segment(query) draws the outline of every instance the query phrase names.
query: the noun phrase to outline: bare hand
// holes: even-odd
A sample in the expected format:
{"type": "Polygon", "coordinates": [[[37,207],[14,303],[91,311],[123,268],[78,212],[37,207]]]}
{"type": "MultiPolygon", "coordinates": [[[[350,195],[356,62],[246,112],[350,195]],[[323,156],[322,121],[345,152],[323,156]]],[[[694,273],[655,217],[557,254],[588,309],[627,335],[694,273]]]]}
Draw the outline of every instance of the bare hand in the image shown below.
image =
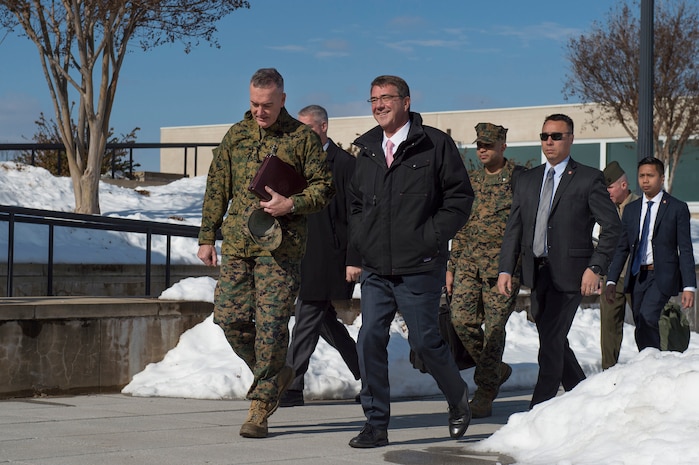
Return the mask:
{"type": "Polygon", "coordinates": [[[512,275],[505,273],[499,273],[497,285],[499,293],[505,296],[509,297],[512,293],[512,275]]]}
{"type": "Polygon", "coordinates": [[[207,245],[205,244],[200,246],[197,253],[197,257],[207,266],[217,266],[217,254],[216,249],[214,245],[207,245]]]}
{"type": "Polygon", "coordinates": [[[616,294],[616,285],[614,284],[608,284],[605,289],[605,293],[604,291],[606,301],[610,304],[614,302],[616,294]]]}
{"type": "Polygon", "coordinates": [[[448,295],[452,295],[453,293],[453,288],[454,276],[452,272],[450,271],[446,271],[446,276],[445,280],[446,286],[446,291],[448,295]]]}
{"type": "Polygon", "coordinates": [[[583,273],[581,285],[581,294],[584,296],[589,296],[601,293],[600,285],[600,276],[593,271],[589,268],[586,268],[585,272],[583,273]]]}
{"type": "Polygon", "coordinates": [[[266,192],[272,196],[271,200],[267,201],[260,201],[260,205],[264,210],[265,212],[270,214],[274,217],[283,216],[290,213],[293,206],[293,201],[290,199],[278,193],[266,185],[265,187],[266,192]]]}
{"type": "Polygon", "coordinates": [[[361,269],[360,267],[350,266],[346,266],[346,281],[349,282],[357,282],[359,279],[361,273],[361,269]]]}
{"type": "Polygon", "coordinates": [[[682,294],[681,300],[682,308],[690,308],[694,307],[695,292],[691,291],[683,291],[682,294]]]}

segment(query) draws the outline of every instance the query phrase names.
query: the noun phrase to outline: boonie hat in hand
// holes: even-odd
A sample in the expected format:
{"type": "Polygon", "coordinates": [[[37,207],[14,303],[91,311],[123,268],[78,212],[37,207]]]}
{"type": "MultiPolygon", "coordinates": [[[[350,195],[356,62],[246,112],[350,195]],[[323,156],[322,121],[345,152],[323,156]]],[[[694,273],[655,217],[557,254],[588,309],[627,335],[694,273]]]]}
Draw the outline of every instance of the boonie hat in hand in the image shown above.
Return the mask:
{"type": "Polygon", "coordinates": [[[245,212],[245,216],[244,220],[249,234],[255,243],[259,245],[264,250],[273,251],[279,247],[282,241],[282,230],[278,220],[260,208],[250,207],[245,212]]]}

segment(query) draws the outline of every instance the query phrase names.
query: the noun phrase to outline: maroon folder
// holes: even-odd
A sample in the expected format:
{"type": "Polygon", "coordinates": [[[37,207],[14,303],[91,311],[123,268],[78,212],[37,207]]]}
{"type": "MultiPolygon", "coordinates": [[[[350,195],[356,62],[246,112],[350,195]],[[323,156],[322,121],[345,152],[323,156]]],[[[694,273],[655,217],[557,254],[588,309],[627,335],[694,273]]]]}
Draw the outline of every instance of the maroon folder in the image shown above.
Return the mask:
{"type": "Polygon", "coordinates": [[[265,186],[268,186],[275,191],[287,197],[302,192],[308,185],[306,179],[291,166],[283,161],[273,153],[266,156],[256,174],[248,187],[248,189],[261,199],[265,201],[271,200],[271,195],[265,190],[265,186]]]}

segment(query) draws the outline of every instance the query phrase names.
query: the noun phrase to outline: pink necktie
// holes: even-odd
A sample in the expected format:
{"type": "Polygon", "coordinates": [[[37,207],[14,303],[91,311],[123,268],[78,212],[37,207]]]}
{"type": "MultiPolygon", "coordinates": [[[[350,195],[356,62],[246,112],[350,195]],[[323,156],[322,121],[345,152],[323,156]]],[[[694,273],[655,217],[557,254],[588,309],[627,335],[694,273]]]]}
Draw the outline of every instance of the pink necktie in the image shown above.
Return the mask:
{"type": "Polygon", "coordinates": [[[393,161],[393,155],[394,143],[389,139],[386,144],[386,158],[387,166],[390,167],[393,161]]]}

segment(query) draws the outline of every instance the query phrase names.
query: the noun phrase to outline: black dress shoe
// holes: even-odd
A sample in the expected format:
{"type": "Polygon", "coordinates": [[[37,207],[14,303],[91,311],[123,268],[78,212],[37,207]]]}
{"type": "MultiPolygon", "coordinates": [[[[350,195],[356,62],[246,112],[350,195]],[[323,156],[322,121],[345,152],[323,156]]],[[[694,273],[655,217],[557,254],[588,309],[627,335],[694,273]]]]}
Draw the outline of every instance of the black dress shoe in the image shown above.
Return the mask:
{"type": "Polygon", "coordinates": [[[466,388],[463,396],[460,402],[455,406],[449,406],[449,432],[451,438],[458,439],[464,435],[471,421],[471,413],[468,401],[468,388],[466,388]]]}
{"type": "Polygon", "coordinates": [[[349,441],[349,445],[354,448],[370,448],[386,446],[388,443],[387,431],[378,429],[369,424],[365,424],[365,425],[358,435],[349,441]]]}
{"type": "Polygon", "coordinates": [[[286,390],[280,400],[279,407],[286,407],[303,406],[304,404],[303,392],[298,390],[286,390]]]}

